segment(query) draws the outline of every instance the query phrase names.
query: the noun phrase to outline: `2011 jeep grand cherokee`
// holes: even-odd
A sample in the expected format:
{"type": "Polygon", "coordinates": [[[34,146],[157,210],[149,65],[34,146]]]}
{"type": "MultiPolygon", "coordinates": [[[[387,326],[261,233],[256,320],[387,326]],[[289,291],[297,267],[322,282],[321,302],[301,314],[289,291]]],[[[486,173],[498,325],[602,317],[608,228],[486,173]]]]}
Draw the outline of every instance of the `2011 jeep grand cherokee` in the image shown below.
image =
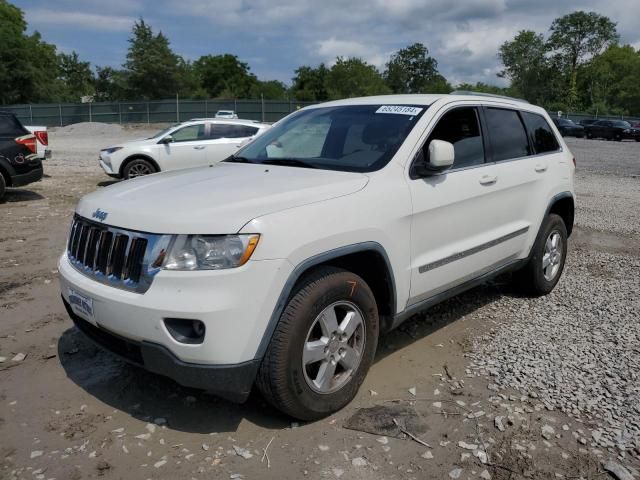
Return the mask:
{"type": "Polygon", "coordinates": [[[191,387],[202,388],[232,400],[244,401],[255,384],[273,406],[299,419],[316,419],[340,409],[354,397],[373,361],[379,336],[417,312],[505,271],[515,271],[515,279],[533,295],[549,294],[561,277],[574,217],[574,158],[543,109],[513,99],[466,95],[409,95],[352,99],[311,106],[290,115],[225,161],[214,166],[151,176],[109,187],[84,197],[77,207],[67,247],[59,262],[63,300],[77,326],[96,342],[128,360],[191,387]]]}

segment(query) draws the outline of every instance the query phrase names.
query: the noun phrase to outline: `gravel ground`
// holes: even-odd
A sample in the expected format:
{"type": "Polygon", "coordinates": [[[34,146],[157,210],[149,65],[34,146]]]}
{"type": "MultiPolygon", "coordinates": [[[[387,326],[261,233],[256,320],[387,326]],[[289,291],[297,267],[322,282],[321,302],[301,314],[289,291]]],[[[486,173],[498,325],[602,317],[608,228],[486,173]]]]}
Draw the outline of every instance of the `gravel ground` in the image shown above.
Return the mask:
{"type": "Polygon", "coordinates": [[[496,390],[514,390],[540,399],[549,410],[558,409],[591,427],[591,435],[586,441],[591,445],[640,455],[640,297],[638,293],[640,282],[640,178],[630,176],[640,168],[640,145],[634,142],[601,142],[575,139],[569,144],[578,159],[576,233],[561,282],[549,296],[533,299],[504,296],[493,307],[502,313],[506,320],[486,334],[475,339],[471,365],[472,370],[491,379],[496,390]],[[584,237],[596,238],[595,245],[582,245],[584,237]],[[589,159],[607,159],[607,165],[589,159]],[[603,154],[602,149],[611,149],[611,153],[603,154]],[[593,175],[590,170],[604,174],[593,175]]]}

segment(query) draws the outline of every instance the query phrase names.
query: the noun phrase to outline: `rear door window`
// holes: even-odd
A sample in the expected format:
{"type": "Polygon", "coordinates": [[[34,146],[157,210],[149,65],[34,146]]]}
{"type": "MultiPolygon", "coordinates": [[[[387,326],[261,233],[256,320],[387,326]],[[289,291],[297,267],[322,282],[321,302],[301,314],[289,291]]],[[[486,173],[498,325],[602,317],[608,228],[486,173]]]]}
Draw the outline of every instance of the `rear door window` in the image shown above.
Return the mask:
{"type": "Polygon", "coordinates": [[[13,115],[0,114],[0,136],[7,138],[14,138],[22,136],[28,134],[28,130],[27,132],[13,115]]]}
{"type": "MultiPolygon", "coordinates": [[[[559,150],[559,144],[551,128],[543,116],[528,112],[521,112],[523,118],[527,127],[531,141],[537,154],[552,152],[559,150]]],[[[567,120],[562,120],[560,125],[571,126],[573,123],[567,120]]]]}
{"type": "Polygon", "coordinates": [[[486,108],[485,113],[487,126],[491,141],[494,161],[503,161],[527,156],[532,154],[527,134],[518,112],[514,110],[494,108],[486,108]]]}
{"type": "Polygon", "coordinates": [[[442,140],[453,144],[455,153],[455,159],[452,168],[461,168],[476,165],[483,164],[485,160],[483,140],[479,122],[477,109],[472,107],[464,107],[452,110],[444,114],[439,121],[425,144],[425,148],[428,148],[429,143],[433,140],[442,140]]]}

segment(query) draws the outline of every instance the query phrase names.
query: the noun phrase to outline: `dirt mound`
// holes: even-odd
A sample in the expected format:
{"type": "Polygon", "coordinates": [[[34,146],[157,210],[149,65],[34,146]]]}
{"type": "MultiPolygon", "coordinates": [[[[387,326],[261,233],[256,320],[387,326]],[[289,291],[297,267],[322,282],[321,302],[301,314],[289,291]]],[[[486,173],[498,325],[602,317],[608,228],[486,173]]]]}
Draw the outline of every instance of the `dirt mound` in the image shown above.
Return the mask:
{"type": "Polygon", "coordinates": [[[112,124],[97,122],[83,122],[74,124],[63,127],[56,127],[54,131],[59,135],[76,135],[89,136],[112,135],[122,133],[123,127],[118,124],[112,124]]]}

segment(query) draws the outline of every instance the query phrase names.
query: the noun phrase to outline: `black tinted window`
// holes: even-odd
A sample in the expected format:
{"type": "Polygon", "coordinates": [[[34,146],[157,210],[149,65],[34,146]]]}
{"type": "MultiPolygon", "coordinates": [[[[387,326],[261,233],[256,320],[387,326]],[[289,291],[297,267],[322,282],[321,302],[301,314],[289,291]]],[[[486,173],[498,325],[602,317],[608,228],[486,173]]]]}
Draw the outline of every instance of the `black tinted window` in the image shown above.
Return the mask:
{"type": "Polygon", "coordinates": [[[0,135],[4,137],[9,137],[13,138],[21,136],[27,133],[24,128],[20,125],[19,121],[12,115],[4,115],[0,114],[0,135]]]}
{"type": "Polygon", "coordinates": [[[424,148],[428,148],[430,141],[436,139],[446,141],[454,145],[455,157],[453,168],[457,168],[484,163],[484,147],[476,109],[474,108],[459,108],[448,112],[439,120],[435,128],[426,143],[424,148]]]}
{"type": "MultiPolygon", "coordinates": [[[[548,152],[556,151],[559,149],[559,145],[553,132],[544,117],[536,114],[526,112],[522,112],[522,116],[524,120],[536,152],[537,154],[548,152]]],[[[572,122],[564,120],[562,124],[570,126],[572,122]]]]}
{"type": "Polygon", "coordinates": [[[241,138],[250,137],[257,133],[258,129],[259,128],[242,125],[220,124],[211,124],[209,136],[210,139],[231,138],[241,138]]]}
{"type": "Polygon", "coordinates": [[[487,125],[489,132],[493,149],[493,157],[495,161],[499,161],[522,157],[531,154],[526,132],[519,115],[517,111],[504,109],[488,108],[486,112],[487,125]]]}

